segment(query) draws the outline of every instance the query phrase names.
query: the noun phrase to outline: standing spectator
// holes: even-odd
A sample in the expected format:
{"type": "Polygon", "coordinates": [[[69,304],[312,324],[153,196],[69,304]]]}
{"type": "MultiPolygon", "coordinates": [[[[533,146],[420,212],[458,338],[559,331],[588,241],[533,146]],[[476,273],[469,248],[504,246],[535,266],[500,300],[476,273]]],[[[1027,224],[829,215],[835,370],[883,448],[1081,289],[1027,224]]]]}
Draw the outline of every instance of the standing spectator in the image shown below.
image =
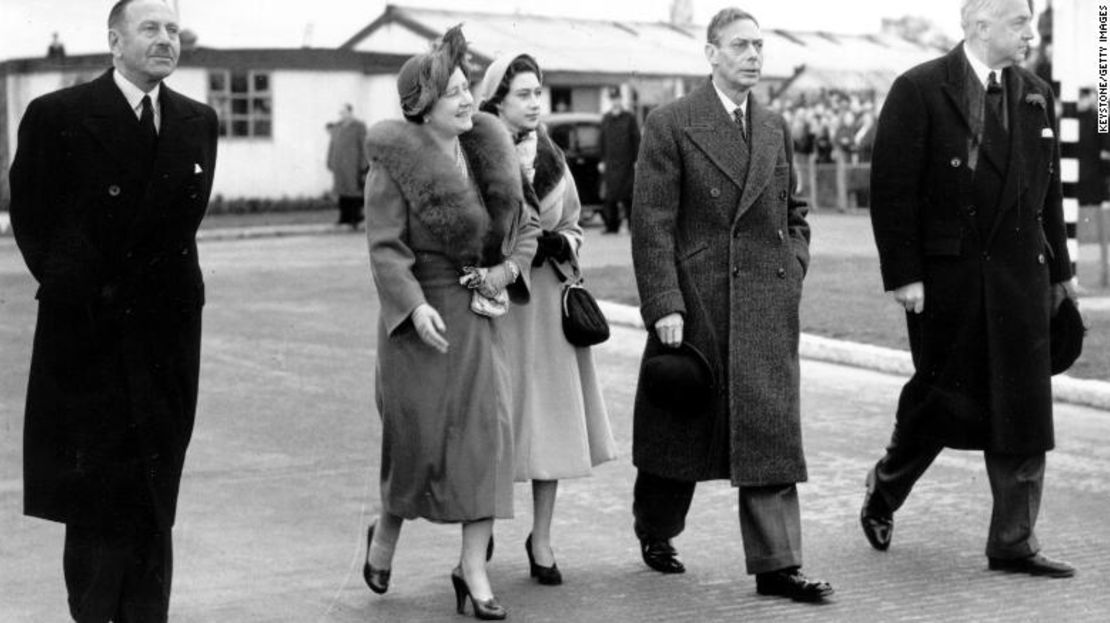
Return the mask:
{"type": "Polygon", "coordinates": [[[792,200],[792,144],[785,122],[749,95],[761,76],[763,37],[754,16],[733,7],[718,12],[708,27],[705,52],[712,69],[712,81],[649,115],[639,166],[632,223],[632,252],[644,323],[649,329],[634,406],[633,461],[638,470],[634,491],[634,525],[645,564],[663,574],[685,571],[670,540],[682,532],[697,481],[727,479],[738,488],[740,525],[748,573],[756,576],[757,593],[819,602],[834,591],[828,583],[808,579],[802,574],[800,509],[796,484],[807,479],[800,424],[798,341],[800,296],[809,256],[804,204],[792,200]],[[701,373],[673,374],[690,367],[701,373]]]}
{"type": "Polygon", "coordinates": [[[47,56],[48,59],[60,60],[66,58],[66,52],[64,44],[60,41],[59,33],[54,32],[50,43],[48,47],[47,56]]]}
{"type": "Polygon", "coordinates": [[[834,163],[833,154],[835,146],[830,125],[827,121],[819,120],[817,124],[816,138],[814,140],[815,164],[830,164],[834,163]]]}
{"type": "Polygon", "coordinates": [[[599,169],[603,176],[605,187],[605,206],[603,210],[604,233],[614,234],[619,232],[623,210],[626,218],[631,208],[634,183],[634,170],[640,143],[640,132],[636,116],[624,109],[620,89],[611,89],[609,95],[610,107],[602,119],[600,143],[601,155],[599,169]]]}
{"type": "Polygon", "coordinates": [[[840,114],[840,121],[833,138],[839,151],[838,160],[845,164],[851,164],[857,148],[855,140],[855,136],[858,129],[855,114],[848,110],[846,110],[840,114]]]}
{"type": "Polygon", "coordinates": [[[120,0],[109,10],[108,33],[114,68],[93,81],[32,100],[20,125],[18,147],[11,170],[11,214],[14,234],[25,261],[38,286],[38,316],[28,385],[24,430],[24,513],[66,524],[63,567],[70,612],[76,621],[167,621],[172,577],[172,531],[182,470],[193,427],[197,399],[204,286],[194,237],[208,204],[216,161],[218,125],[213,109],[176,93],[162,82],[175,70],[180,49],[177,15],[160,0],[120,0]]]}
{"type": "Polygon", "coordinates": [[[366,126],[362,121],[354,117],[352,106],[348,102],[340,110],[340,119],[331,126],[330,131],[331,136],[327,157],[327,166],[333,177],[333,193],[337,197],[339,214],[337,225],[341,226],[346,225],[356,230],[364,219],[363,210],[363,192],[365,177],[368,167],[364,144],[366,136],[366,126]]]}
{"type": "Polygon", "coordinates": [[[961,7],[964,42],[942,57],[910,69],[895,81],[880,115],[872,168],[872,219],[884,286],[905,310],[915,373],[902,389],[891,439],[884,455],[868,473],[861,515],[862,530],[872,547],[884,551],[891,545],[895,513],[944,447],[983,451],[993,499],[993,508],[985,551],[989,569],[1053,577],[1072,577],[1074,567],[1043,555],[1034,531],[1043,489],[1046,453],[1054,444],[1049,321],[1065,298],[1076,298],[1063,218],[1059,144],[1052,87],[1016,64],[1025,56],[1033,35],[1028,0],[964,0],[961,7]]]}

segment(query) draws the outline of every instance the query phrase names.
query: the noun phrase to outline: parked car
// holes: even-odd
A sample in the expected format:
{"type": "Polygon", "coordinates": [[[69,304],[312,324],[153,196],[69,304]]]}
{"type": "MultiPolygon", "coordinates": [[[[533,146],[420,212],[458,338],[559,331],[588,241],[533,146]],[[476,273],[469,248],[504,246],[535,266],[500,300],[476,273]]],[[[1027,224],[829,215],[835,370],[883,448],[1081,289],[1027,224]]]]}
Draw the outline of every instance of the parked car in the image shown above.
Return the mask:
{"type": "Polygon", "coordinates": [[[549,136],[564,152],[582,204],[581,222],[588,221],[601,211],[603,198],[602,181],[598,169],[600,158],[600,126],[602,117],[601,113],[551,113],[544,120],[549,136]]]}

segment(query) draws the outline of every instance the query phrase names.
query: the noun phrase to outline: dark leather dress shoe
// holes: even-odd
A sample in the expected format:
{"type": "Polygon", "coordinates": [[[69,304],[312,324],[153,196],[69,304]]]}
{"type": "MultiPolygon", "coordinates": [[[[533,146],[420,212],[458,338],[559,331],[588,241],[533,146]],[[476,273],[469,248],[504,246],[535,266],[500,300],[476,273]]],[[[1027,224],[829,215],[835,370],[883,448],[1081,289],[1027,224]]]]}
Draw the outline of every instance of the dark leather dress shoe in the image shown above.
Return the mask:
{"type": "Polygon", "coordinates": [[[861,525],[865,536],[872,547],[880,551],[886,551],[891,545],[894,522],[892,512],[875,510],[872,500],[875,489],[875,482],[876,474],[873,467],[868,473],[866,481],[866,492],[860,515],[861,525]]]}
{"type": "Polygon", "coordinates": [[[1018,573],[1025,573],[1030,575],[1054,578],[1070,578],[1076,574],[1076,569],[1066,562],[1053,560],[1039,553],[1025,558],[1009,559],[989,558],[989,569],[999,571],[1018,573]]]}
{"type": "Polygon", "coordinates": [[[756,574],[756,585],[758,594],[768,596],[778,596],[787,597],[797,601],[812,602],[818,602],[833,594],[834,590],[828,582],[809,579],[796,567],[767,573],[756,574]]]}
{"type": "Polygon", "coordinates": [[[677,552],[667,539],[641,538],[640,543],[643,560],[649,567],[661,573],[670,574],[685,573],[685,566],[677,557],[677,552]]]}

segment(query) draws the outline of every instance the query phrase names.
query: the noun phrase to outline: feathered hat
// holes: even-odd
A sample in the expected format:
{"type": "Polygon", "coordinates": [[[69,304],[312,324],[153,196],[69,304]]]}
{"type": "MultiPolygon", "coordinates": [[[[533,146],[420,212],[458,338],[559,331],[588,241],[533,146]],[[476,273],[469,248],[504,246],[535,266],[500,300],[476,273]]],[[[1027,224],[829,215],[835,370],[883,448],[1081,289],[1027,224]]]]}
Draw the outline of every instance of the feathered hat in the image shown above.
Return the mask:
{"type": "Polygon", "coordinates": [[[430,52],[413,56],[402,65],[397,80],[397,87],[403,114],[410,118],[423,116],[442,95],[446,89],[449,79],[457,66],[469,77],[469,69],[465,59],[467,48],[467,43],[461,29],[462,23],[451,28],[433,46],[430,52]]]}

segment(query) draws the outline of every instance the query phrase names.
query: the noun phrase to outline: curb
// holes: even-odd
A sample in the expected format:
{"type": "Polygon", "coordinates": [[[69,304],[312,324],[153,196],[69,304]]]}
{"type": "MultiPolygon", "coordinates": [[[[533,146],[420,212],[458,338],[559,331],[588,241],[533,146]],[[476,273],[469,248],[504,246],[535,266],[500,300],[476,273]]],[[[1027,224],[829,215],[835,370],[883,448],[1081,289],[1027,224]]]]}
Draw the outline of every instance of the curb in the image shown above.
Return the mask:
{"type": "MultiPolygon", "coordinates": [[[[799,354],[801,358],[861,368],[899,376],[907,377],[913,374],[914,368],[909,352],[895,349],[834,339],[806,333],[800,335],[799,354]]],[[[1110,410],[1110,382],[1075,378],[1062,373],[1052,378],[1054,401],[1106,410],[1110,410]]],[[[599,301],[599,306],[611,324],[644,330],[644,326],[637,307],[608,301],[599,301]]]]}
{"type": "Polygon", "coordinates": [[[349,228],[338,228],[332,224],[306,224],[300,225],[246,226],[247,227],[203,229],[198,230],[196,238],[199,241],[237,240],[259,238],[349,233],[349,228]]]}

